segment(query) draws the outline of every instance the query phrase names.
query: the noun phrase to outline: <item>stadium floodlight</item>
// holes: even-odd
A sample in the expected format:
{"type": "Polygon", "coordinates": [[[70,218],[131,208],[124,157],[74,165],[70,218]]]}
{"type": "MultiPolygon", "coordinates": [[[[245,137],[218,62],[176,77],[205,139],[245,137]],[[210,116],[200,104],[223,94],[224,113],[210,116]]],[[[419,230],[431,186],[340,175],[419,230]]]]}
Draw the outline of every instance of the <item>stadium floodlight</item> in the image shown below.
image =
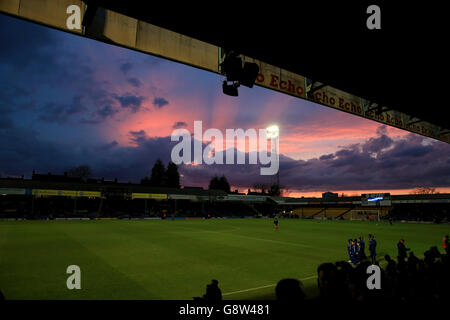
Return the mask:
{"type": "Polygon", "coordinates": [[[255,63],[245,62],[242,72],[241,76],[240,83],[241,84],[250,88],[252,88],[255,82],[259,72],[259,66],[255,63]]]}
{"type": "Polygon", "coordinates": [[[223,83],[223,93],[229,95],[234,96],[238,96],[238,92],[237,88],[240,85],[246,86],[252,88],[255,82],[259,72],[259,66],[255,63],[249,62],[245,62],[243,67],[242,65],[243,61],[239,54],[233,51],[227,52],[223,61],[220,65],[221,69],[221,73],[226,76],[226,81],[234,82],[232,86],[223,83]]]}
{"type": "Polygon", "coordinates": [[[87,7],[86,5],[86,10],[83,16],[82,25],[87,28],[90,27],[95,17],[98,6],[90,2],[87,2],[86,0],[87,7]]]}
{"type": "Polygon", "coordinates": [[[227,81],[223,81],[223,86],[222,84],[223,89],[223,93],[232,96],[238,96],[238,91],[239,83],[237,82],[231,83],[233,84],[228,84],[227,81]]]}
{"type": "Polygon", "coordinates": [[[220,64],[222,72],[222,73],[226,75],[227,79],[227,81],[238,81],[241,79],[242,73],[242,58],[236,53],[232,51],[231,51],[226,54],[224,61],[220,64]]]}
{"type": "Polygon", "coordinates": [[[279,127],[276,125],[272,125],[266,128],[266,134],[267,138],[277,138],[279,135],[279,127]]]}

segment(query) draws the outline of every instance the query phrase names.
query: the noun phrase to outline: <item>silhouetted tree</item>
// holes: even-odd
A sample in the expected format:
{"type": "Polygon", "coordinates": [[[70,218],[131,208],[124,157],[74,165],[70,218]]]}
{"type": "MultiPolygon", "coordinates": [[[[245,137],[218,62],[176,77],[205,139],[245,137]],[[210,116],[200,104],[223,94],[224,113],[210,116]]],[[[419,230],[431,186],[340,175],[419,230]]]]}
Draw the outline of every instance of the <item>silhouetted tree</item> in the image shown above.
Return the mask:
{"type": "Polygon", "coordinates": [[[219,178],[216,176],[214,177],[210,180],[209,187],[210,190],[219,190],[220,187],[219,178]]]}
{"type": "Polygon", "coordinates": [[[434,188],[430,187],[419,187],[415,189],[410,193],[414,194],[436,194],[440,193],[434,188]]]}
{"type": "Polygon", "coordinates": [[[228,193],[232,192],[231,191],[230,186],[225,176],[223,174],[219,181],[220,190],[222,190],[228,193]]]}
{"type": "Polygon", "coordinates": [[[166,176],[166,170],[164,165],[160,159],[157,159],[154,166],[153,165],[151,176],[149,181],[151,186],[159,187],[164,186],[165,186],[167,181],[166,176]]]}
{"type": "Polygon", "coordinates": [[[261,193],[265,193],[265,191],[267,188],[265,184],[261,183],[255,183],[253,186],[254,190],[257,192],[259,191],[261,193]]]}
{"type": "Polygon", "coordinates": [[[223,176],[219,178],[216,176],[210,180],[209,189],[212,190],[212,189],[217,190],[222,190],[228,193],[231,193],[231,189],[229,184],[225,176],[223,176]]]}
{"type": "Polygon", "coordinates": [[[269,194],[272,196],[281,196],[281,189],[279,185],[275,183],[270,186],[269,194]]]}
{"type": "Polygon", "coordinates": [[[148,177],[144,177],[143,180],[142,178],[140,183],[143,185],[150,185],[150,179],[148,177]]]}
{"type": "Polygon", "coordinates": [[[180,188],[180,175],[178,171],[178,168],[176,164],[172,162],[169,162],[166,173],[167,181],[167,186],[169,187],[176,188],[180,188]]]}
{"type": "Polygon", "coordinates": [[[91,177],[91,172],[92,174],[90,167],[87,165],[83,165],[76,167],[72,168],[67,171],[67,175],[70,177],[78,177],[83,179],[84,180],[89,179],[87,178],[91,177]]]}

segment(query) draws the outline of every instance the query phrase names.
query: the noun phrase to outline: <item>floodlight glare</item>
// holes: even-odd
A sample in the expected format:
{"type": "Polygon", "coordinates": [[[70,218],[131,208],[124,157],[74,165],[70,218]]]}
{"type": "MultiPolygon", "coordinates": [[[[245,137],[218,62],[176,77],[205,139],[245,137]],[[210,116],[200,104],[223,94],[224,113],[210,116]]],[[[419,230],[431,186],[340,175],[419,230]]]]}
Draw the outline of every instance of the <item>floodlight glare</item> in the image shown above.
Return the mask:
{"type": "Polygon", "coordinates": [[[279,127],[276,125],[272,125],[266,128],[266,134],[267,138],[275,138],[279,136],[279,127]]]}

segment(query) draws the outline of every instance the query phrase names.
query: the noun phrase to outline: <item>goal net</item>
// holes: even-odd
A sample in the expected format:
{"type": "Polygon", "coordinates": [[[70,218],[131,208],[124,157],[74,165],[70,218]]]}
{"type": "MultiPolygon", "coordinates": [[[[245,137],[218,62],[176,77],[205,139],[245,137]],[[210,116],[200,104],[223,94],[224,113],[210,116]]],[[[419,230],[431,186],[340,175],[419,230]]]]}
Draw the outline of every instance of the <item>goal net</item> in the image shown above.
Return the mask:
{"type": "Polygon", "coordinates": [[[353,210],[351,211],[349,216],[350,220],[373,221],[379,221],[380,219],[381,213],[382,215],[381,210],[373,209],[359,209],[357,210],[353,210]]]}

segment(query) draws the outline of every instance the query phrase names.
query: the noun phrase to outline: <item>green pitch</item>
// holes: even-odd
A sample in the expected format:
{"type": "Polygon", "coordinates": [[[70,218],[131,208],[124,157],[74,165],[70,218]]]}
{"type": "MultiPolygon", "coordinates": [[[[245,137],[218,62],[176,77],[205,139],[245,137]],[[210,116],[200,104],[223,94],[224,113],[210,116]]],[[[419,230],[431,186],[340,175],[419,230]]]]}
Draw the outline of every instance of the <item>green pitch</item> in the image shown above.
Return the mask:
{"type": "Polygon", "coordinates": [[[449,225],[395,224],[346,221],[328,221],[280,220],[280,229],[275,231],[272,219],[212,219],[208,220],[141,220],[133,221],[107,220],[85,221],[0,221],[0,288],[7,299],[191,299],[204,294],[206,285],[213,279],[217,279],[225,299],[274,299],[275,284],[282,278],[294,278],[301,279],[308,297],[317,295],[316,270],[320,263],[347,260],[346,245],[348,238],[363,235],[367,243],[368,233],[374,233],[378,243],[377,249],[379,259],[387,253],[396,258],[396,242],[402,237],[417,256],[423,256],[424,251],[435,245],[442,251],[441,238],[450,231],[449,225]],[[66,285],[68,265],[78,265],[81,269],[81,290],[68,290],[66,285]]]}

